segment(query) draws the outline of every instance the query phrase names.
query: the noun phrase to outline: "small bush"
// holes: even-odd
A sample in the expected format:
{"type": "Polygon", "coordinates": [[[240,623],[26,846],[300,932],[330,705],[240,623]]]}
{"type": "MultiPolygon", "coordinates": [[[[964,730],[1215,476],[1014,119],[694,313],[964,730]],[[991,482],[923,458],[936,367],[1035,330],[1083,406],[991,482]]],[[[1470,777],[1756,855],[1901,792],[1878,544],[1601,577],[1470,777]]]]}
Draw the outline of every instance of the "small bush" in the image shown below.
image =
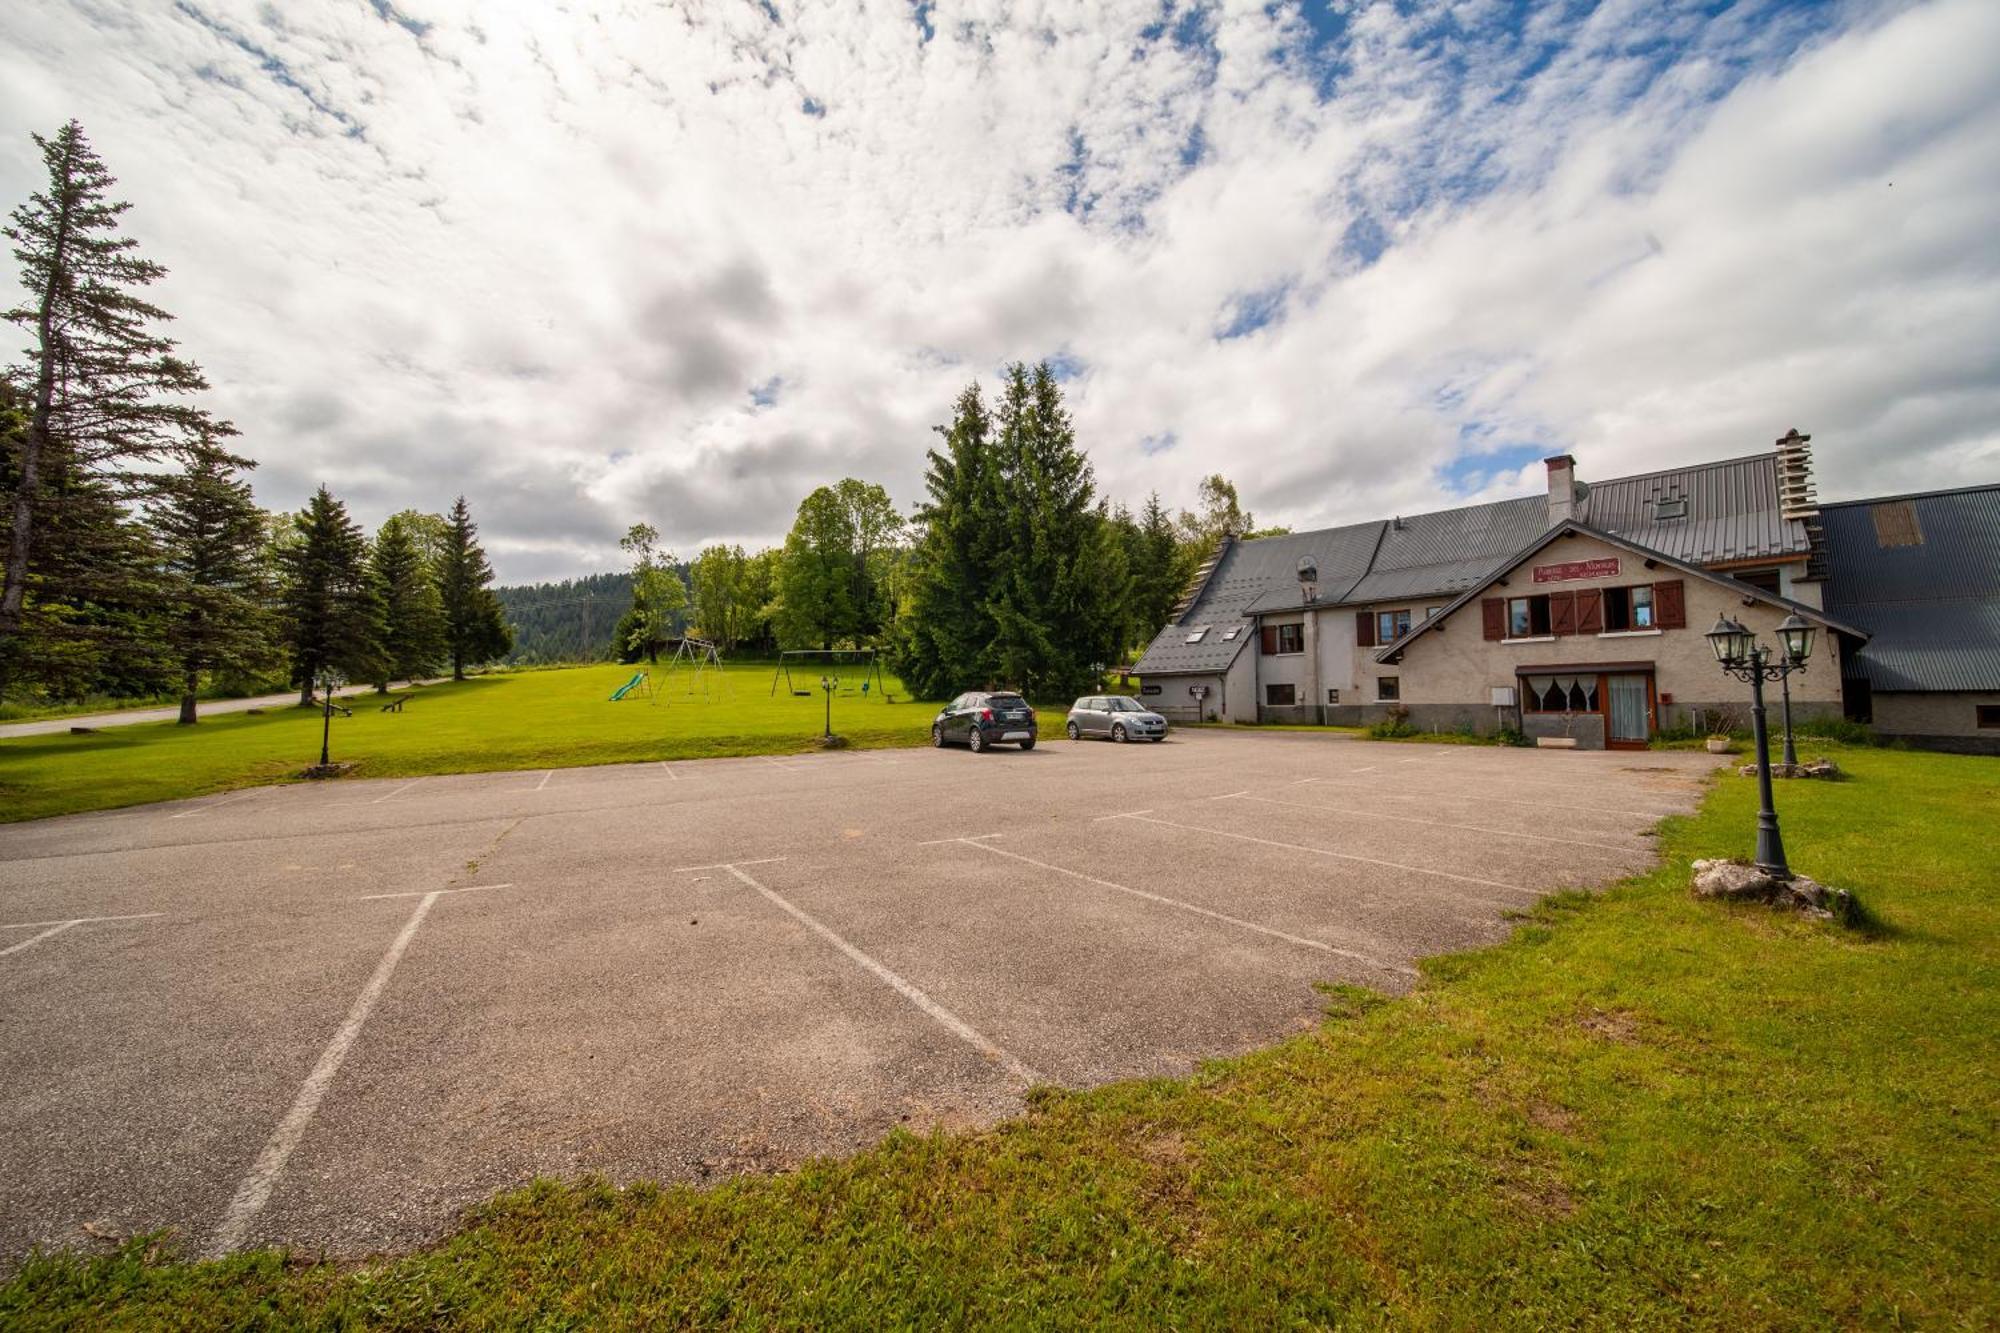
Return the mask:
{"type": "Polygon", "coordinates": [[[1410,712],[1408,708],[1400,703],[1389,707],[1385,718],[1368,726],[1368,735],[1373,738],[1382,739],[1407,737],[1417,734],[1417,729],[1409,723],[1410,712]]]}

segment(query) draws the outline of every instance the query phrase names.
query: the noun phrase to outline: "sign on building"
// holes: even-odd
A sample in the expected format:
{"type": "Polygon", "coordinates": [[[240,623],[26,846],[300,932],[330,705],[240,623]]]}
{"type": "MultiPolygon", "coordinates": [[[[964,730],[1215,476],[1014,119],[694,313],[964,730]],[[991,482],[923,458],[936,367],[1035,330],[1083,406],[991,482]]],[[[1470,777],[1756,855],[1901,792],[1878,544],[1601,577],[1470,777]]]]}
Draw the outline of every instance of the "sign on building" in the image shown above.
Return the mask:
{"type": "Polygon", "coordinates": [[[1584,560],[1563,562],[1546,565],[1538,565],[1533,568],[1533,581],[1537,584],[1615,576],[1620,572],[1619,560],[1613,556],[1584,560]]]}

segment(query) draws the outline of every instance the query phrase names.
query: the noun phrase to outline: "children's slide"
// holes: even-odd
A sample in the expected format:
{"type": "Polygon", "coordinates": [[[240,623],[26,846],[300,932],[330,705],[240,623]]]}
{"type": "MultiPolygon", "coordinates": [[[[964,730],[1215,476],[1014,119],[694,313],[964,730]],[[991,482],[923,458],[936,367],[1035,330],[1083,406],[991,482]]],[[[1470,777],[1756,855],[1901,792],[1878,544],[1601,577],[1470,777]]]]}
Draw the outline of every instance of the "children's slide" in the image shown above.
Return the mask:
{"type": "Polygon", "coordinates": [[[646,680],[647,674],[644,670],[637,672],[611,695],[609,701],[616,702],[620,700],[646,680]]]}

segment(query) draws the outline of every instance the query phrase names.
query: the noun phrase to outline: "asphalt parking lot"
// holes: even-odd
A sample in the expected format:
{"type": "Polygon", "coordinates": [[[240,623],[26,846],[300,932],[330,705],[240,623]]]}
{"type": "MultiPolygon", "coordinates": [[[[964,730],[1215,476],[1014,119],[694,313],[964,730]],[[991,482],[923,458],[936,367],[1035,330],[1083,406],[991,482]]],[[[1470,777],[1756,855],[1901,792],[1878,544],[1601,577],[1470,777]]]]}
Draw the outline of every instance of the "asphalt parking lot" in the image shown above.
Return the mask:
{"type": "Polygon", "coordinates": [[[1547,752],[1360,742],[1316,736],[1184,733],[1159,746],[1050,741],[1034,750],[856,752],[284,787],[0,828],[0,1266],[27,1252],[170,1226],[197,1253],[275,1242],[346,1255],[403,1247],[437,1237],[466,1205],[540,1174],[702,1182],[865,1146],[892,1128],[983,1124],[1018,1110],[1027,1087],[1176,1074],[1314,1023],[1322,979],[1406,990],[1417,957],[1501,938],[1506,913],[1557,887],[1598,885],[1650,863],[1655,820],[1694,807],[1713,758],[1700,754],[1547,752]]]}

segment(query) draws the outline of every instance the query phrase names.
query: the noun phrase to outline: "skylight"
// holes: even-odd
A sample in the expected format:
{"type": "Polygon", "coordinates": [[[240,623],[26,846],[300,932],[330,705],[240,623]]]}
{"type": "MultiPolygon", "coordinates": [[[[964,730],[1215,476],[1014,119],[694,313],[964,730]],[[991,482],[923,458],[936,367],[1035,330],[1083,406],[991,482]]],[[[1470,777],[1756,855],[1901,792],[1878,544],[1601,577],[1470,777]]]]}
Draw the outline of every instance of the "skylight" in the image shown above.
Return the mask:
{"type": "Polygon", "coordinates": [[[1686,518],[1688,512],[1688,503],[1685,497],[1661,497],[1653,501],[1654,519],[1659,520],[1686,518]]]}
{"type": "Polygon", "coordinates": [[[1239,636],[1243,628],[1240,624],[1229,628],[1222,636],[1223,641],[1233,641],[1239,636]]]}
{"type": "Polygon", "coordinates": [[[1209,627],[1201,626],[1193,629],[1187,636],[1185,642],[1189,644],[1195,644],[1200,642],[1208,635],[1209,627]]]}

